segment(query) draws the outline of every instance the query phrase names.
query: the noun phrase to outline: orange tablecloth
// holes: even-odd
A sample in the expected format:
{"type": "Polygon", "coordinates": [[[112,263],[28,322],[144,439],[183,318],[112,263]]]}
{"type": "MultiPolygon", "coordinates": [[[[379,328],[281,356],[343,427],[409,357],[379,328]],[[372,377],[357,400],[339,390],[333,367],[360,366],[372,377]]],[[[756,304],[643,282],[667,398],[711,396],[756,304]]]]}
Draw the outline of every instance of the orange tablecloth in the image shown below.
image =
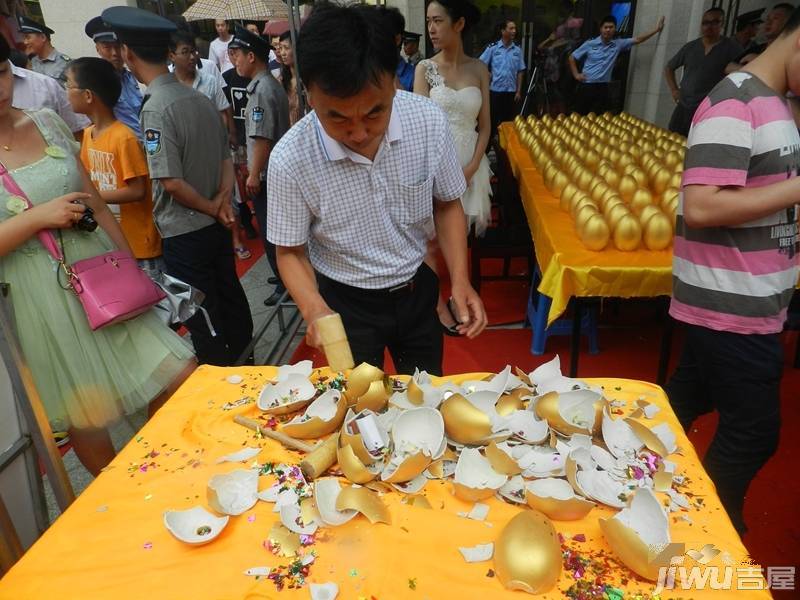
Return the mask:
{"type": "MultiPolygon", "coordinates": [[[[245,445],[263,446],[258,461],[297,461],[298,456],[232,422],[235,414],[257,415],[258,410],[252,403],[225,411],[222,405],[247,395],[255,398],[265,382],[277,372],[273,367],[226,369],[202,366],[123,450],[104,473],[84,492],[0,582],[0,598],[7,600],[145,600],[190,599],[238,600],[309,598],[308,588],[277,592],[271,580],[257,580],[242,573],[250,567],[286,564],[261,546],[276,519],[272,504],[261,502],[241,516],[233,517],[221,536],[206,546],[189,547],[174,539],[161,524],[163,511],[206,504],[206,484],[212,475],[244,467],[240,464],[216,464],[216,459],[245,445]],[[241,385],[228,384],[226,376],[236,373],[245,377],[241,385]]],[[[472,506],[451,496],[451,482],[430,481],[424,491],[433,509],[410,506],[399,492],[383,495],[392,515],[392,525],[371,525],[361,516],[341,527],[324,529],[313,548],[319,553],[308,580],[312,582],[335,581],[340,587],[339,599],[520,600],[525,594],[506,591],[495,577],[487,576],[493,562],[466,564],[456,548],[495,541],[504,525],[523,508],[493,499],[485,501],[491,507],[485,523],[458,516],[472,506]]],[[[686,513],[692,523],[671,517],[672,539],[697,549],[710,542],[739,562],[746,554],[693,450],[670,409],[662,390],[653,384],[627,380],[594,380],[605,387],[607,397],[633,402],[641,396],[663,408],[652,422],[669,421],[683,453],[672,457],[691,482],[692,508],[686,513]]],[[[599,530],[598,518],[613,515],[612,508],[595,507],[583,521],[553,523],[566,538],[583,533],[586,542],[569,541],[579,552],[609,551],[599,530]]],[[[638,581],[622,566],[614,573],[628,578],[625,592],[652,592],[653,583],[638,581]]],[[[675,596],[728,598],[731,591],[676,591],[675,596]]],[[[564,571],[558,589],[539,597],[556,599],[575,581],[564,571]]],[[[737,593],[737,598],[769,598],[768,591],[737,593]]],[[[476,377],[464,375],[448,378],[457,381],[476,377]]],[[[270,484],[264,476],[260,488],[270,484]]]]}
{"type": "Polygon", "coordinates": [[[500,125],[501,146],[506,150],[514,174],[518,181],[520,193],[534,242],[537,261],[542,272],[542,279],[538,290],[552,299],[548,320],[548,326],[566,310],[570,297],[652,297],[672,294],[672,249],[653,251],[642,248],[633,252],[620,252],[611,245],[600,252],[587,250],[577,235],[571,215],[560,209],[558,200],[547,190],[526,149],[522,145],[511,122],[500,125]]]}

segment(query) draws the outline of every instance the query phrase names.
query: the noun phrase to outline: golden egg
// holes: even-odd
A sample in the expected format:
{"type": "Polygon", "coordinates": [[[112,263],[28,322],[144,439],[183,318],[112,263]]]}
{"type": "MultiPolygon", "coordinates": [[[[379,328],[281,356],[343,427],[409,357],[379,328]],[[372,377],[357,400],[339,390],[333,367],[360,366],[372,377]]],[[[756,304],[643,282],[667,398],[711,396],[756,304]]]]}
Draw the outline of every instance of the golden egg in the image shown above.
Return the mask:
{"type": "Polygon", "coordinates": [[[586,152],[586,157],[585,161],[590,168],[595,168],[600,160],[600,155],[592,149],[586,152]]]}
{"type": "Polygon", "coordinates": [[[647,187],[649,181],[648,177],[643,170],[637,167],[631,171],[630,175],[635,179],[639,187],[647,187]]]}
{"type": "Polygon", "coordinates": [[[671,198],[662,202],[661,208],[665,213],[669,213],[672,217],[672,221],[674,222],[675,217],[680,201],[679,196],[675,196],[671,198]]]}
{"type": "Polygon", "coordinates": [[[668,183],[668,188],[675,188],[680,189],[682,182],[682,174],[676,172],[670,176],[668,183]]]}
{"type": "Polygon", "coordinates": [[[641,242],[642,230],[638,220],[632,214],[627,214],[622,216],[613,228],[613,239],[615,247],[621,251],[632,251],[636,250],[641,242]]]}
{"type": "Polygon", "coordinates": [[[616,165],[622,155],[620,151],[616,148],[611,148],[610,152],[608,157],[612,164],[616,165]]]}
{"type": "Polygon", "coordinates": [[[624,167],[634,162],[633,157],[627,153],[621,154],[619,159],[616,163],[618,169],[624,169],[624,167]]]}
{"type": "Polygon", "coordinates": [[[569,181],[568,176],[561,171],[557,171],[552,179],[552,184],[550,188],[549,188],[551,192],[556,198],[560,197],[562,191],[569,181]]]}
{"type": "Polygon", "coordinates": [[[562,566],[561,546],[552,522],[543,514],[535,509],[521,511],[512,518],[502,531],[495,545],[494,556],[494,569],[499,581],[510,590],[522,590],[531,594],[541,594],[553,588],[560,577],[562,566]]]}
{"type": "Polygon", "coordinates": [[[657,194],[662,194],[667,188],[671,176],[668,170],[663,169],[655,172],[651,182],[653,191],[657,194]]]}
{"type": "Polygon", "coordinates": [[[608,192],[612,191],[602,178],[600,181],[593,186],[590,192],[591,198],[599,205],[608,192]]]}
{"type": "Polygon", "coordinates": [[[585,206],[590,206],[596,209],[596,205],[592,201],[584,192],[580,194],[576,194],[573,199],[570,212],[573,218],[574,219],[580,210],[585,206]]]}
{"type": "Polygon", "coordinates": [[[632,216],[629,210],[625,204],[615,204],[608,207],[604,214],[607,223],[612,233],[613,233],[622,217],[627,216],[632,216]]]}
{"type": "Polygon", "coordinates": [[[638,186],[636,181],[631,175],[624,175],[620,180],[618,187],[619,194],[626,203],[630,202],[638,186]]]}
{"type": "Polygon", "coordinates": [[[660,212],[651,217],[644,225],[643,230],[643,239],[646,247],[650,250],[662,250],[668,247],[671,243],[673,234],[672,227],[672,223],[669,217],[660,212]]]}
{"type": "Polygon", "coordinates": [[[665,203],[671,201],[672,197],[673,198],[677,199],[680,193],[678,189],[674,188],[668,188],[662,193],[660,205],[663,207],[665,203]]]}
{"type": "Polygon", "coordinates": [[[619,185],[621,177],[614,169],[608,169],[603,176],[605,180],[609,187],[616,189],[619,185]]]}
{"type": "Polygon", "coordinates": [[[608,244],[610,237],[610,229],[602,215],[595,213],[586,220],[579,232],[581,240],[588,249],[594,251],[599,251],[604,249],[608,244]]]}
{"type": "Polygon", "coordinates": [[[625,205],[624,201],[617,194],[612,191],[612,192],[604,197],[601,201],[601,208],[604,214],[613,206],[617,204],[625,205]]]}
{"type": "Polygon", "coordinates": [[[594,177],[591,172],[584,168],[579,172],[577,178],[576,183],[579,188],[584,191],[588,191],[590,183],[594,177]]]}
{"type": "Polygon", "coordinates": [[[569,211],[571,201],[574,195],[579,191],[576,185],[572,182],[568,182],[564,187],[561,193],[560,198],[560,206],[562,210],[569,211]]]}
{"type": "Polygon", "coordinates": [[[664,162],[668,168],[672,168],[682,161],[680,154],[674,151],[668,151],[664,157],[664,162]]]}
{"type": "Polygon", "coordinates": [[[653,216],[657,214],[663,214],[659,208],[653,204],[645,207],[639,212],[638,216],[640,224],[644,231],[647,221],[653,216]]]}
{"type": "Polygon", "coordinates": [[[638,216],[645,207],[654,205],[652,195],[646,188],[637,188],[635,191],[630,201],[630,209],[638,216]]]}
{"type": "Polygon", "coordinates": [[[599,213],[597,207],[584,203],[576,212],[574,220],[575,222],[575,227],[576,231],[580,232],[584,223],[591,216],[599,213]]]}

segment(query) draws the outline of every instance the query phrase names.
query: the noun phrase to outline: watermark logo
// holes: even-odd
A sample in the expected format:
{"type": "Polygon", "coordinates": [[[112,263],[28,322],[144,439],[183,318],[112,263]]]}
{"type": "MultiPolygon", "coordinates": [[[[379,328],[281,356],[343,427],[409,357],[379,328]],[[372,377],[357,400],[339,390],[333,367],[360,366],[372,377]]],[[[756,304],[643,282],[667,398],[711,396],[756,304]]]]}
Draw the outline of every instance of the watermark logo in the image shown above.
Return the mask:
{"type": "Polygon", "coordinates": [[[666,590],[765,590],[788,591],[795,590],[796,578],[796,570],[794,566],[769,566],[765,569],[750,562],[744,562],[737,565],[729,554],[720,550],[712,544],[706,544],[698,549],[685,550],[685,544],[672,543],[658,552],[653,559],[653,564],[659,567],[657,583],[654,593],[659,594],[666,590]],[[722,564],[709,564],[719,557],[722,564]],[[686,562],[687,556],[692,561],[686,562]]]}

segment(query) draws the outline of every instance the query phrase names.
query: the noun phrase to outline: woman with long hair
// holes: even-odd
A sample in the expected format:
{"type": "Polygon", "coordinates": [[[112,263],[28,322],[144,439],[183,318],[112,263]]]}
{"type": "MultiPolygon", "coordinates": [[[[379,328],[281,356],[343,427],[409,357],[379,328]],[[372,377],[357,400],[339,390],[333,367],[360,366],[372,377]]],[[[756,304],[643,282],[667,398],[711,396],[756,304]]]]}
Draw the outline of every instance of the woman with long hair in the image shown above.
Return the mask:
{"type": "Polygon", "coordinates": [[[290,126],[294,125],[302,116],[299,104],[299,92],[297,86],[298,81],[290,33],[287,31],[280,35],[277,52],[281,62],[281,82],[289,100],[289,120],[290,126]]]}
{"type": "Polygon", "coordinates": [[[146,406],[157,407],[195,367],[191,348],[150,311],[135,318],[92,331],[77,296],[55,277],[60,267],[36,236],[40,230],[53,230],[69,263],[96,256],[116,248],[130,252],[130,248],[115,218],[97,192],[77,156],[79,148],[66,124],[50,109],[24,111],[12,108],[14,80],[9,61],[10,47],[0,35],[0,164],[0,274],[0,280],[10,284],[12,316],[19,342],[51,424],[67,428],[79,460],[95,476],[116,454],[106,428],[112,421],[146,406]],[[14,184],[22,190],[27,199],[20,195],[14,184]]]}
{"type": "MultiPolygon", "coordinates": [[[[414,81],[414,92],[427,96],[440,105],[447,115],[459,158],[468,187],[461,200],[469,226],[477,236],[483,236],[490,218],[490,172],[488,160],[485,155],[491,132],[489,97],[489,73],[484,63],[465,54],[463,44],[463,33],[480,20],[480,11],[467,0],[433,0],[428,5],[426,15],[427,29],[434,47],[438,52],[433,58],[423,60],[417,65],[414,81]]],[[[438,310],[445,334],[457,336],[456,322],[446,303],[440,300],[438,310]]],[[[433,252],[429,251],[426,261],[433,262],[433,252]]]]}

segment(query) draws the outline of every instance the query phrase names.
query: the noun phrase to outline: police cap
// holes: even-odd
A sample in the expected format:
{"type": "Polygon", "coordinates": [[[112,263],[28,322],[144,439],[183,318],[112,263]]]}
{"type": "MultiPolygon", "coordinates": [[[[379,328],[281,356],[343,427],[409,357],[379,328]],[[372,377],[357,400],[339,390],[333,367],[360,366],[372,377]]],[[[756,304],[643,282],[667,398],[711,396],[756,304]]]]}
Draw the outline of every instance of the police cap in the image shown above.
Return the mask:
{"type": "Polygon", "coordinates": [[[762,15],[764,8],[755,10],[739,15],[736,20],[736,30],[739,31],[750,25],[755,25],[763,23],[762,15]]]}
{"type": "Polygon", "coordinates": [[[403,42],[414,42],[419,43],[421,36],[421,34],[411,32],[407,31],[404,31],[402,39],[403,42]]]}
{"type": "Polygon", "coordinates": [[[52,29],[32,19],[25,16],[19,15],[18,18],[19,31],[22,33],[36,33],[50,35],[55,33],[52,29]]]}
{"type": "Polygon", "coordinates": [[[133,46],[168,47],[171,33],[177,30],[177,26],[172,21],[148,11],[134,7],[116,6],[104,10],[101,14],[101,18],[114,32],[120,42],[133,46]]]}
{"type": "Polygon", "coordinates": [[[271,48],[266,39],[252,32],[237,25],[235,28],[233,39],[228,44],[228,49],[241,49],[245,51],[253,52],[257,57],[261,58],[264,62],[268,61],[271,48]]]}
{"type": "Polygon", "coordinates": [[[117,42],[118,40],[116,35],[111,27],[103,21],[102,17],[98,16],[88,21],[85,27],[85,32],[87,36],[91,38],[96,42],[117,42]]]}

